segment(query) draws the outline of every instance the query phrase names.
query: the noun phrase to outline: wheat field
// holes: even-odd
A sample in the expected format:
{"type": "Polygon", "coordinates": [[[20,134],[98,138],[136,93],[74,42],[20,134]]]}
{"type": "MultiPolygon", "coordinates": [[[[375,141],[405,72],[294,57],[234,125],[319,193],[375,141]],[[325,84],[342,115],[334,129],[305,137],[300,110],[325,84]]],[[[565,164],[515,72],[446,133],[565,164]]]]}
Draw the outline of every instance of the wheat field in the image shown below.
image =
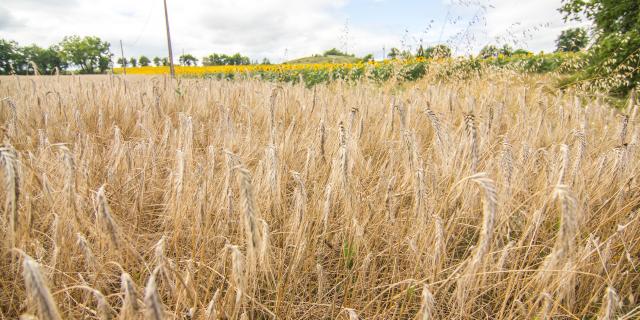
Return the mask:
{"type": "Polygon", "coordinates": [[[626,109],[613,109],[604,98],[554,90],[549,77],[493,73],[463,81],[437,82],[428,77],[414,84],[332,83],[311,88],[252,80],[225,81],[134,76],[1,77],[0,90],[3,145],[0,151],[1,186],[0,319],[394,319],[632,319],[640,317],[640,128],[638,106],[631,100],[626,109]]]}

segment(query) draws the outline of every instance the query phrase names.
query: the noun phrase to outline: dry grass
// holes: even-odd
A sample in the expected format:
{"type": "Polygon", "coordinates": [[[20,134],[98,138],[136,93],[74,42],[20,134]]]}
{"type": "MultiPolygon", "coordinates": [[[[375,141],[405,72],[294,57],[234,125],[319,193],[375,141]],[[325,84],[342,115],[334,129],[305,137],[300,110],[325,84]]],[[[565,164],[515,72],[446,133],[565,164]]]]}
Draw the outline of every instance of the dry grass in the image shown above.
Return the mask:
{"type": "Polygon", "coordinates": [[[549,89],[547,78],[494,74],[460,83],[431,83],[426,80],[405,87],[334,83],[313,89],[253,81],[168,80],[160,77],[0,77],[0,120],[4,144],[0,150],[1,179],[0,319],[110,319],[479,319],[617,317],[628,319],[640,317],[640,220],[640,129],[634,104],[625,110],[614,110],[598,100],[549,89]]]}

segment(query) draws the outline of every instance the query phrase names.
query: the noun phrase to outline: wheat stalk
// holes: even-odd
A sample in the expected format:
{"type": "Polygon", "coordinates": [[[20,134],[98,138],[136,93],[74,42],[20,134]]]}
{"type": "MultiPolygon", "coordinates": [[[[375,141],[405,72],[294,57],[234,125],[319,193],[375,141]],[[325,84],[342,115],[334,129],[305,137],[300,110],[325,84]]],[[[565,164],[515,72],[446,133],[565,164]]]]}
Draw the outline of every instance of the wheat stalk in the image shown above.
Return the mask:
{"type": "Polygon", "coordinates": [[[422,297],[419,315],[421,315],[420,319],[427,320],[434,319],[434,307],[435,303],[434,298],[427,284],[423,284],[422,297]]]}
{"type": "Polygon", "coordinates": [[[133,280],[129,274],[125,272],[122,272],[121,277],[121,290],[123,293],[123,300],[122,307],[120,313],[120,319],[128,319],[134,317],[138,312],[140,308],[138,301],[136,289],[133,280]]]}
{"type": "Polygon", "coordinates": [[[160,271],[160,267],[156,267],[150,276],[148,280],[144,291],[145,313],[147,319],[154,320],[161,320],[165,318],[164,309],[160,297],[157,290],[156,277],[159,271],[160,271]]]}
{"type": "Polygon", "coordinates": [[[38,314],[42,319],[49,320],[58,320],[62,319],[57,306],[50,292],[40,271],[39,264],[28,255],[24,255],[23,268],[23,276],[27,294],[30,299],[34,303],[38,310],[38,314]]]}
{"type": "Polygon", "coordinates": [[[105,192],[105,187],[103,184],[98,190],[96,196],[97,207],[96,216],[96,222],[99,230],[108,237],[113,247],[117,249],[120,247],[121,241],[121,236],[119,228],[112,216],[105,192]]]}
{"type": "Polygon", "coordinates": [[[0,164],[4,170],[4,188],[7,195],[5,203],[4,211],[8,218],[7,236],[9,240],[9,248],[15,247],[18,235],[17,231],[19,224],[19,214],[20,188],[21,182],[19,164],[17,151],[10,145],[6,146],[0,148],[0,164]]]}
{"type": "Polygon", "coordinates": [[[615,291],[612,287],[607,287],[605,294],[603,298],[603,302],[602,307],[600,311],[600,315],[599,319],[608,320],[615,319],[619,309],[620,305],[620,301],[618,296],[615,291]]]}

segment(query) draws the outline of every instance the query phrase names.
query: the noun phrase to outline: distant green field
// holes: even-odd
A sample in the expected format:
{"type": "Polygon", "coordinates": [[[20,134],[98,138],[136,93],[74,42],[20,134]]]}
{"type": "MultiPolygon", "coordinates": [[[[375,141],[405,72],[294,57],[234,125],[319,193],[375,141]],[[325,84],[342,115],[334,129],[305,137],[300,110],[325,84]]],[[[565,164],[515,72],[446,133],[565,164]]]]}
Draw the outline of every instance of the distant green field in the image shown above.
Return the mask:
{"type": "Polygon", "coordinates": [[[349,56],[333,55],[329,55],[327,56],[317,56],[305,57],[285,62],[284,64],[314,64],[333,63],[331,64],[340,63],[354,63],[359,61],[360,59],[356,57],[349,56]]]}

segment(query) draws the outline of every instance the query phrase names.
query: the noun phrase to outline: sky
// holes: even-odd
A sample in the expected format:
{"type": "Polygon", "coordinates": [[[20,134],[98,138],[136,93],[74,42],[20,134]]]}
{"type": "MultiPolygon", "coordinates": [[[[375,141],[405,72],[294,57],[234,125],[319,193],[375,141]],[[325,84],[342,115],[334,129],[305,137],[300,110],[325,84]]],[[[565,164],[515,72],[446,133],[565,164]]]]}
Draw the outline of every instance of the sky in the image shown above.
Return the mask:
{"type": "MultiPolygon", "coordinates": [[[[189,52],[199,58],[214,52],[231,54],[238,51],[254,60],[270,59],[274,63],[319,53],[334,47],[360,56],[370,53],[378,60],[392,47],[415,51],[421,44],[425,47],[440,43],[448,44],[457,55],[475,54],[486,44],[506,44],[536,52],[555,49],[555,40],[562,30],[576,25],[563,22],[562,15],[557,11],[562,0],[264,0],[167,0],[174,56],[189,52]]],[[[120,56],[119,42],[123,42],[125,56],[167,56],[163,0],[1,0],[0,5],[0,38],[17,41],[21,45],[36,44],[44,47],[57,43],[67,35],[97,36],[111,44],[111,51],[120,56]]]]}

